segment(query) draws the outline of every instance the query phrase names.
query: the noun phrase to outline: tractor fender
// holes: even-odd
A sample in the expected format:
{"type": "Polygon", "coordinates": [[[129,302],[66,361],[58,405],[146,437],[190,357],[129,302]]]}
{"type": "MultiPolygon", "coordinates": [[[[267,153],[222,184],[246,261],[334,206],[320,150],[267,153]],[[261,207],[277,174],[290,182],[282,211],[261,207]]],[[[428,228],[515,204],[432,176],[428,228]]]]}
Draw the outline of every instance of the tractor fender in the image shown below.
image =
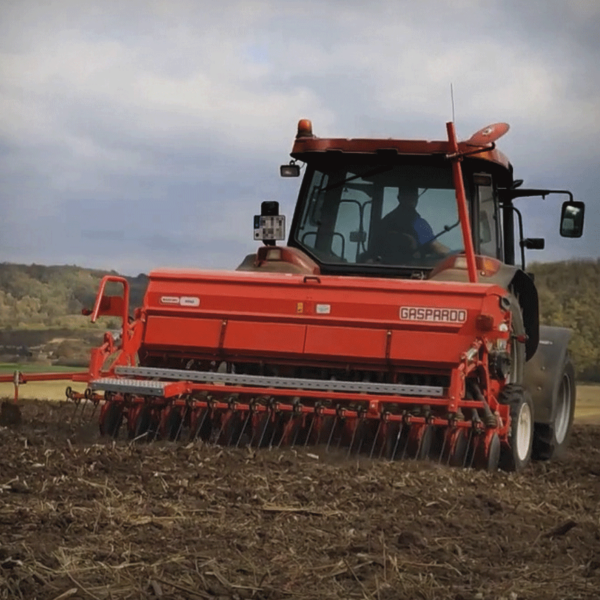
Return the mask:
{"type": "Polygon", "coordinates": [[[567,328],[546,326],[542,325],[540,329],[540,339],[538,348],[532,359],[526,363],[524,372],[523,385],[533,399],[535,419],[536,423],[550,424],[554,422],[557,403],[557,396],[563,374],[563,368],[567,355],[567,347],[573,331],[567,328]]]}
{"type": "MultiPolygon", "coordinates": [[[[499,285],[501,287],[512,292],[517,298],[522,312],[525,331],[527,336],[526,347],[526,360],[528,361],[535,355],[540,338],[539,327],[539,303],[537,290],[532,278],[517,266],[502,264],[497,272],[487,275],[480,274],[479,282],[499,285]]],[[[439,271],[435,270],[431,280],[454,281],[468,281],[468,275],[466,269],[459,269],[450,267],[439,271]]]]}

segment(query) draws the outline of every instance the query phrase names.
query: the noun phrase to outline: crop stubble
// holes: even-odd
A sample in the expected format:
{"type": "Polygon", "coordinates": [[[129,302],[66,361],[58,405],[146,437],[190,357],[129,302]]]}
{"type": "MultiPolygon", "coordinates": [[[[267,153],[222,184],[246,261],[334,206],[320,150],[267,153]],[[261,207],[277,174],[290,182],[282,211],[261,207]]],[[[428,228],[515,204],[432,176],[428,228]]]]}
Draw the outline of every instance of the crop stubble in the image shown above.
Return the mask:
{"type": "Polygon", "coordinates": [[[487,473],[408,461],[392,463],[306,449],[268,450],[228,449],[201,444],[107,442],[99,439],[94,424],[77,428],[68,422],[73,406],[46,402],[24,402],[22,425],[0,428],[0,597],[48,600],[82,599],[171,598],[271,599],[284,598],[353,598],[387,600],[402,598],[470,600],[480,599],[599,598],[600,583],[600,426],[577,426],[565,460],[534,464],[521,474],[487,473]]]}

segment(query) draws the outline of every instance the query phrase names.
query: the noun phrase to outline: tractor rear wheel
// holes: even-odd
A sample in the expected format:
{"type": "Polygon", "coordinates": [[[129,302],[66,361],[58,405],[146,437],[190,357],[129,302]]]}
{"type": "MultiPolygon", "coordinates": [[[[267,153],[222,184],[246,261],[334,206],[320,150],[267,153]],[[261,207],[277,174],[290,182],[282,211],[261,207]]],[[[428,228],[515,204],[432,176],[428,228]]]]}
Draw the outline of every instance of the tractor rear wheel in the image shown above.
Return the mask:
{"type": "Polygon", "coordinates": [[[535,424],[535,430],[533,452],[534,458],[540,460],[548,460],[554,457],[560,457],[564,452],[568,444],[574,415],[576,395],[575,374],[573,365],[568,355],[565,360],[556,396],[555,416],[553,422],[549,424],[535,424]]]}
{"type": "Polygon", "coordinates": [[[534,420],[533,403],[528,392],[518,385],[511,384],[506,386],[500,395],[499,402],[510,405],[510,415],[511,421],[508,442],[501,450],[500,461],[500,466],[503,470],[512,471],[520,471],[526,467],[530,461],[532,454],[534,427],[534,420]]]}

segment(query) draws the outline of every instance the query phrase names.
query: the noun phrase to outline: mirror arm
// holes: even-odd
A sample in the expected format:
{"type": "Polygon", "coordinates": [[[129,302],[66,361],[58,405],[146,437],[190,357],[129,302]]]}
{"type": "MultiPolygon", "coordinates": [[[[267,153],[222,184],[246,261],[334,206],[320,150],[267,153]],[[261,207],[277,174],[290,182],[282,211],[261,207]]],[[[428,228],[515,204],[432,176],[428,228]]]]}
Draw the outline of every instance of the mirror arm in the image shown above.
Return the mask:
{"type": "Polygon", "coordinates": [[[521,254],[522,269],[525,270],[525,246],[523,242],[524,240],[523,220],[521,211],[511,204],[503,205],[503,209],[508,209],[512,211],[517,214],[518,219],[519,239],[519,243],[521,254]]]}
{"type": "Polygon", "coordinates": [[[570,204],[574,201],[573,194],[568,190],[533,189],[501,189],[500,192],[501,201],[511,200],[523,197],[532,197],[541,196],[544,200],[548,194],[563,194],[568,195],[570,204]]]}

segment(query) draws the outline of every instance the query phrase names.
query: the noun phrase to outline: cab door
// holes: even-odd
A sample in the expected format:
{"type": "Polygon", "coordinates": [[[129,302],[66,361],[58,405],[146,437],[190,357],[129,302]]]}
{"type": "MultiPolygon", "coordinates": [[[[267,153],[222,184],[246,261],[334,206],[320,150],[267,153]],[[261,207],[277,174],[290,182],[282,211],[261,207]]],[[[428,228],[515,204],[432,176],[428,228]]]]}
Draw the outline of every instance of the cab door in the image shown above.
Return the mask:
{"type": "Polygon", "coordinates": [[[473,176],[475,204],[473,214],[474,220],[473,229],[475,252],[478,254],[493,257],[504,261],[504,251],[502,241],[501,223],[497,196],[494,189],[492,175],[485,173],[477,173],[473,176]]]}

